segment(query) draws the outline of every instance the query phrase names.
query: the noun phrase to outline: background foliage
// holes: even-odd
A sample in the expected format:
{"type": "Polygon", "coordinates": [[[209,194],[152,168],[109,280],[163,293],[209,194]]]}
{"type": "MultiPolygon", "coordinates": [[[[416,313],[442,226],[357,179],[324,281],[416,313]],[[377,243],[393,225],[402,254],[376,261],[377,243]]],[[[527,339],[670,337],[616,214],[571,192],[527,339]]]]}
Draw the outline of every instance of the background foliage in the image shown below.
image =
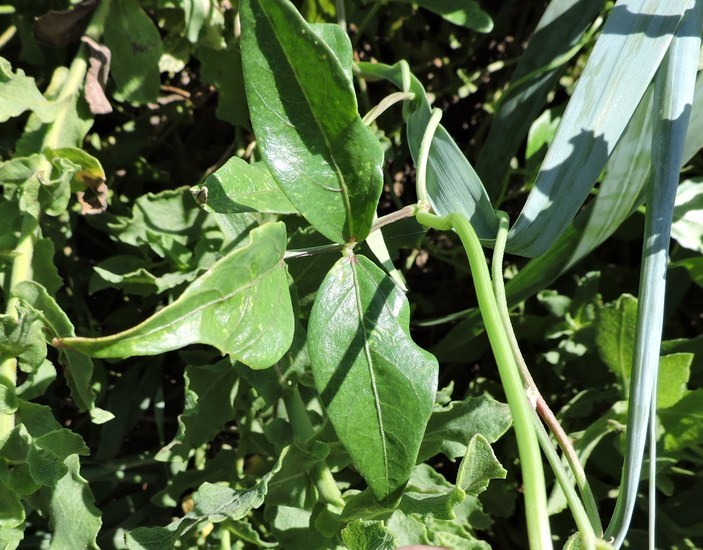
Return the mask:
{"type": "MultiPolygon", "coordinates": [[[[387,548],[364,540],[375,529],[398,544],[424,542],[456,548],[524,548],[525,533],[517,456],[505,400],[485,336],[475,326],[476,304],[462,248],[453,234],[426,232],[412,220],[399,221],[384,232],[390,255],[408,286],[410,336],[440,360],[438,394],[402,506],[385,523],[369,525],[369,496],[362,491],[340,519],[319,504],[307,473],[325,459],[346,491],[366,487],[324,417],[307,357],[325,352],[304,347],[305,330],[325,332],[314,324],[313,296],[338,258],[335,254],[288,260],[289,280],[278,266],[284,250],[325,243],[294,212],[300,203],[272,194],[266,207],[242,200],[236,213],[223,213],[228,173],[246,173],[254,182],[266,176],[242,160],[262,159],[254,149],[243,75],[236,1],[112,0],[102,36],[83,47],[80,40],[98,2],[39,1],[0,5],[0,182],[0,267],[7,292],[19,236],[27,219],[41,219],[41,237],[34,243],[33,280],[17,286],[22,323],[3,315],[1,350],[19,357],[18,400],[1,399],[2,411],[15,410],[22,424],[1,447],[0,537],[3,547],[38,547],[163,548],[178,540],[182,547],[387,548]],[[251,277],[227,269],[227,259],[244,253],[265,232],[279,241],[253,260],[272,288],[283,288],[293,280],[293,303],[263,303],[262,324],[270,329],[295,314],[297,329],[279,344],[288,351],[272,370],[251,370],[235,360],[254,362],[244,342],[200,340],[232,355],[225,358],[209,345],[161,346],[162,354],[125,360],[95,359],[44,344],[56,336],[100,336],[130,329],[157,311],[188,323],[185,288],[221,260],[208,277],[214,288],[218,277],[251,277]],[[67,70],[81,46],[90,53],[84,92],[63,97],[72,75],[67,70]],[[312,441],[295,441],[292,417],[300,404],[311,410],[312,441]],[[488,465],[476,485],[462,460],[468,450],[488,465]],[[46,124],[61,120],[61,135],[47,135],[46,124]],[[200,183],[208,186],[207,208],[199,206],[200,183]],[[458,488],[468,496],[456,505],[458,488]]],[[[346,18],[355,61],[407,61],[435,105],[444,111],[443,124],[487,183],[494,203],[514,216],[521,208],[611,3],[563,2],[564,12],[545,15],[547,1],[465,2],[465,10],[443,9],[453,2],[358,1],[346,2],[346,18]],[[516,98],[527,90],[535,100],[526,107],[516,98]]],[[[619,481],[635,322],[643,214],[636,204],[613,236],[573,266],[567,253],[555,258],[570,269],[537,287],[518,289],[513,321],[532,375],[579,451],[603,514],[609,516],[619,481]]],[[[699,154],[687,163],[677,197],[658,398],[659,437],[658,480],[660,547],[691,548],[703,546],[703,528],[696,510],[703,466],[703,354],[702,169],[699,154]]],[[[382,148],[383,181],[378,216],[415,202],[413,165],[399,108],[383,115],[372,129],[382,148]]],[[[549,500],[555,534],[563,544],[574,529],[561,492],[554,488],[549,500]]],[[[332,0],[294,1],[306,21],[337,22],[337,11],[332,0]]],[[[362,115],[394,89],[387,83],[355,80],[362,115]]],[[[642,548],[645,507],[637,510],[629,546],[642,548]]],[[[524,271],[527,260],[510,256],[503,269],[509,279],[524,271]]],[[[370,293],[382,269],[366,259],[370,293]]],[[[324,232],[332,241],[347,238],[346,229],[335,225],[324,232]]],[[[430,362],[408,339],[407,350],[430,362]]],[[[407,339],[407,329],[399,325],[396,336],[407,339]]]]}

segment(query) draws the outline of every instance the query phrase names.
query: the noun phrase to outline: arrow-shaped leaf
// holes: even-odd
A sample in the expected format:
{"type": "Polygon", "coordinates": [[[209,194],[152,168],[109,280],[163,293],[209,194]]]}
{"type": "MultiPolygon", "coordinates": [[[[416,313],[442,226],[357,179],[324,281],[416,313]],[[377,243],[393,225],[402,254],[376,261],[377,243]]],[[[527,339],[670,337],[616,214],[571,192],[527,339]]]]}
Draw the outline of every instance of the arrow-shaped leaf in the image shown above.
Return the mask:
{"type": "Polygon", "coordinates": [[[332,49],[314,32],[288,0],[246,0],[241,2],[242,56],[246,90],[252,124],[262,154],[278,183],[291,202],[319,232],[335,242],[361,241],[368,235],[382,187],[382,171],[383,151],[370,129],[361,121],[352,84],[332,49]]]}
{"type": "Polygon", "coordinates": [[[245,243],[220,260],[205,274],[189,286],[177,300],[139,325],[115,335],[99,338],[65,338],[54,341],[57,346],[76,350],[95,357],[128,357],[136,355],[155,355],[196,343],[210,344],[253,368],[267,368],[280,359],[292,342],[294,321],[283,257],[286,245],[286,233],[284,223],[278,222],[253,229],[245,243]]]}
{"type": "Polygon", "coordinates": [[[436,359],[413,342],[409,334],[409,306],[405,295],[383,271],[364,256],[351,256],[340,259],[327,275],[320,288],[310,317],[308,346],[315,384],[335,431],[377,499],[386,504],[394,502],[405,485],[415,464],[436,391],[438,366],[436,359]]]}

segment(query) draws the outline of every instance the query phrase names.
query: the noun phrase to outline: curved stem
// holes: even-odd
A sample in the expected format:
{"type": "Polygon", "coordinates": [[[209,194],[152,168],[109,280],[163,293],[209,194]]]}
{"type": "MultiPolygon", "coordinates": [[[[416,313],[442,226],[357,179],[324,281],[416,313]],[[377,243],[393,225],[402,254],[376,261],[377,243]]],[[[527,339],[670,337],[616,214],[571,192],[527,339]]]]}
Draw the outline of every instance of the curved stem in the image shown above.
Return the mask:
{"type": "MultiPolygon", "coordinates": [[[[500,312],[501,320],[526,391],[538,414],[549,428],[566,458],[583,499],[583,504],[579,501],[578,506],[585,506],[590,521],[591,531],[596,530],[600,536],[603,531],[596,502],[587,479],[585,472],[571,441],[537,387],[524,359],[511,323],[502,271],[503,258],[508,234],[509,218],[505,212],[496,211],[499,221],[499,229],[495,244],[492,265],[493,283],[494,291],[500,312]]],[[[553,452],[551,441],[547,437],[546,441],[539,440],[546,455],[545,442],[553,452]]],[[[575,519],[576,514],[572,508],[575,519]]]]}
{"type": "Polygon", "coordinates": [[[446,230],[454,228],[458,234],[466,251],[470,265],[480,309],[513,419],[523,477],[523,486],[530,548],[536,550],[548,550],[552,548],[551,534],[547,509],[546,489],[539,445],[533,422],[533,410],[526,398],[519,372],[507,336],[504,331],[497,302],[492,287],[490,276],[481,244],[471,225],[463,216],[456,214],[441,217],[421,211],[417,216],[418,223],[437,229],[446,230]]]}
{"type": "Polygon", "coordinates": [[[433,138],[442,116],[442,111],[439,109],[433,109],[431,116],[422,138],[417,165],[417,194],[418,204],[429,204],[426,186],[426,176],[429,154],[433,138]]]}
{"type": "Polygon", "coordinates": [[[362,121],[368,126],[389,108],[398,102],[411,100],[415,98],[415,94],[411,92],[396,92],[387,96],[381,101],[363,117],[362,121]]]}

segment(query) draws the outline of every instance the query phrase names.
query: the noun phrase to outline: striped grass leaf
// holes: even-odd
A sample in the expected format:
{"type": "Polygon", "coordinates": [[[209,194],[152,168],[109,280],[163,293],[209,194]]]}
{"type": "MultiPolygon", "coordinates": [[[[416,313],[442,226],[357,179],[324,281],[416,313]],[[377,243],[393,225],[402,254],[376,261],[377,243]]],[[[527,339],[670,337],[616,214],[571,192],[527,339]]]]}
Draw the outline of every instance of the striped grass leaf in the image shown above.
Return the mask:
{"type": "Polygon", "coordinates": [[[526,136],[532,122],[540,112],[566,63],[581,51],[585,43],[584,34],[602,7],[602,3],[590,0],[552,0],[543,14],[512,76],[510,85],[501,99],[498,109],[493,118],[489,132],[475,167],[493,200],[501,193],[511,160],[526,136]]]}
{"type": "MultiPolygon", "coordinates": [[[[606,537],[614,536],[616,548],[621,546],[626,536],[636,499],[657,378],[663,321],[668,252],[676,193],[695,87],[703,12],[703,4],[691,0],[655,82],[654,109],[658,115],[654,122],[652,161],[653,172],[646,189],[646,212],[637,324],[627,422],[625,460],[620,489],[613,517],[606,531],[606,537]]],[[[653,452],[650,461],[656,461],[653,452]]],[[[650,538],[650,547],[655,547],[650,538]]]]}
{"type": "Polygon", "coordinates": [[[685,0],[627,0],[616,3],[592,52],[567,107],[554,140],[547,153],[534,186],[522,210],[510,232],[507,250],[512,253],[530,257],[540,256],[553,245],[572,221],[601,173],[654,76],[671,42],[673,34],[689,2],[685,0]]]}
{"type": "MultiPolygon", "coordinates": [[[[506,286],[508,304],[513,307],[545,288],[577,264],[614,233],[644,200],[644,185],[649,177],[651,165],[651,99],[645,99],[636,112],[611,157],[595,200],[582,209],[573,222],[560,238],[545,254],[528,262],[506,286]]],[[[480,329],[480,316],[477,310],[471,310],[461,323],[457,324],[434,350],[440,360],[460,359],[465,357],[474,337],[482,333],[480,329]]],[[[685,144],[682,165],[688,162],[703,146],[703,73],[699,73],[696,83],[690,122],[685,144]]]]}

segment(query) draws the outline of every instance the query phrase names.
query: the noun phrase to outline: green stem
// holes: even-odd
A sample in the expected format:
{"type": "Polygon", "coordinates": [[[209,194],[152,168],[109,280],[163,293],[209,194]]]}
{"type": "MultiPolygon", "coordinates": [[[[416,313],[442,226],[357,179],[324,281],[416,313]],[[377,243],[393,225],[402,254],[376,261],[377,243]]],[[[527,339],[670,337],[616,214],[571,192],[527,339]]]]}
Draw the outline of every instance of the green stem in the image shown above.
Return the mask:
{"type": "MultiPolygon", "coordinates": [[[[554,414],[543,397],[530,373],[520,349],[516,336],[511,323],[502,271],[503,258],[508,235],[509,219],[505,212],[496,211],[499,221],[499,229],[495,243],[492,264],[492,268],[494,291],[499,308],[504,330],[509,340],[514,357],[529,399],[535,403],[535,409],[549,428],[566,458],[583,499],[583,504],[587,510],[591,526],[601,535],[603,531],[596,502],[587,479],[585,472],[571,441],[554,414]]],[[[547,438],[539,440],[545,454],[553,450],[551,441],[547,438]],[[549,451],[545,448],[545,444],[549,446],[549,451]]],[[[582,506],[581,500],[578,506],[582,506]]]]}
{"type": "Polygon", "coordinates": [[[533,422],[533,410],[526,398],[519,372],[513,356],[508,338],[504,331],[489,272],[480,242],[470,223],[460,214],[452,214],[442,217],[421,211],[417,216],[418,223],[437,229],[444,230],[455,229],[459,236],[467,254],[474,281],[479,306],[513,419],[523,477],[523,484],[529,544],[532,550],[548,550],[552,548],[551,534],[547,509],[546,489],[539,445],[533,422]]]}
{"type": "Polygon", "coordinates": [[[533,413],[533,421],[538,440],[548,462],[565,496],[568,505],[571,511],[580,534],[582,546],[584,550],[596,550],[597,536],[591,523],[591,519],[578,495],[573,487],[572,480],[563,466],[562,462],[556,451],[548,434],[537,415],[533,413]]]}
{"type": "MultiPolygon", "coordinates": [[[[296,386],[292,388],[284,390],[283,399],[293,431],[295,442],[303,446],[314,436],[314,430],[304,403],[296,386]]],[[[329,468],[323,460],[316,463],[310,471],[310,475],[323,501],[340,509],[345,506],[345,502],[329,468]]]]}
{"type": "Polygon", "coordinates": [[[337,22],[344,32],[348,32],[347,31],[346,8],[345,7],[344,0],[336,0],[336,6],[337,22]]]}

